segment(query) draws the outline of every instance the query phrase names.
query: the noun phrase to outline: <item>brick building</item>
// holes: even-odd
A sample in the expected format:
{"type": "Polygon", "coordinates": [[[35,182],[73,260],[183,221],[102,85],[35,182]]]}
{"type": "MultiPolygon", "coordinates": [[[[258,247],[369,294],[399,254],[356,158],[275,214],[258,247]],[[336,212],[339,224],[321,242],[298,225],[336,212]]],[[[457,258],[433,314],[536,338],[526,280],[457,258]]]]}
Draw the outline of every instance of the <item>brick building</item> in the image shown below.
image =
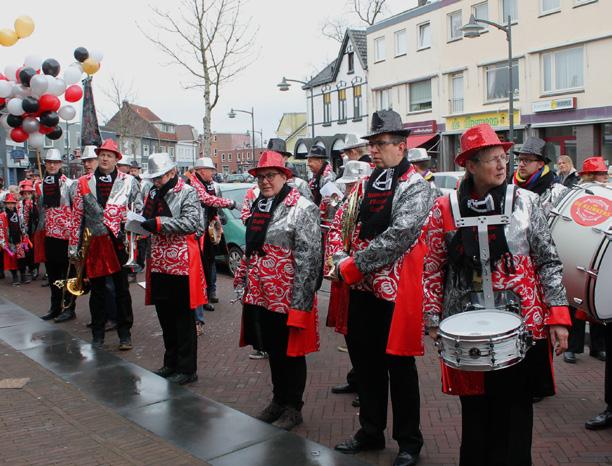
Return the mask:
{"type": "Polygon", "coordinates": [[[258,148],[255,149],[255,154],[253,154],[251,136],[243,133],[213,133],[211,136],[211,157],[219,173],[227,174],[234,173],[242,173],[255,166],[261,154],[266,149],[258,148]]]}

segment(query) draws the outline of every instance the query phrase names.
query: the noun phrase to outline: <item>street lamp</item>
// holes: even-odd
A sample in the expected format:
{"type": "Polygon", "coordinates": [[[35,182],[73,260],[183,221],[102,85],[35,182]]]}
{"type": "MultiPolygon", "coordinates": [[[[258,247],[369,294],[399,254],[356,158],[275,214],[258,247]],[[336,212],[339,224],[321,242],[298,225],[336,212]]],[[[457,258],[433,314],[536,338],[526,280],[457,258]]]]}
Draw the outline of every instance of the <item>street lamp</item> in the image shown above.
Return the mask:
{"type": "MultiPolygon", "coordinates": [[[[477,18],[472,14],[468,23],[461,27],[464,37],[469,38],[474,38],[479,37],[485,31],[485,27],[481,23],[492,26],[506,33],[506,37],[508,44],[508,82],[509,86],[508,107],[509,128],[508,135],[509,142],[514,143],[514,90],[512,70],[513,63],[512,48],[512,17],[508,15],[506,25],[502,25],[495,22],[483,19],[477,18]]],[[[510,149],[509,158],[509,167],[508,174],[510,180],[514,170],[514,158],[513,151],[510,149]]]]}
{"type": "Polygon", "coordinates": [[[252,130],[252,148],[253,160],[256,160],[255,153],[255,133],[254,126],[255,128],[254,121],[254,109],[252,106],[251,111],[236,109],[231,108],[229,114],[228,112],[228,116],[231,120],[232,119],[236,118],[236,113],[238,112],[247,114],[251,116],[252,130]]]}
{"type": "MultiPolygon", "coordinates": [[[[289,90],[291,85],[290,82],[300,83],[304,86],[307,85],[307,82],[299,80],[291,79],[283,77],[281,82],[276,85],[280,91],[284,92],[289,90]]],[[[314,140],[315,135],[314,122],[314,105],[313,88],[311,85],[310,89],[311,111],[311,136],[314,140]]]]}

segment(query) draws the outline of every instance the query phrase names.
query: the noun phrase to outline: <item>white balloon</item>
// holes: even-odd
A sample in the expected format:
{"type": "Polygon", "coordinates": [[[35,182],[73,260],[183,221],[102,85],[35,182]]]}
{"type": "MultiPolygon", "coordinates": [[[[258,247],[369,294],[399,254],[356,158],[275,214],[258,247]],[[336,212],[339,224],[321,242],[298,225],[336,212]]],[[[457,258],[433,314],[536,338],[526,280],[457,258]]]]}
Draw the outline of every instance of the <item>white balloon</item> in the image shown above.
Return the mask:
{"type": "Polygon", "coordinates": [[[30,55],[25,58],[24,64],[26,67],[30,67],[34,69],[34,70],[38,70],[41,68],[43,60],[40,56],[34,55],[30,55]]]}
{"type": "Polygon", "coordinates": [[[16,74],[18,68],[20,68],[16,65],[7,65],[5,68],[5,76],[11,81],[15,81],[16,79],[16,74]]]}
{"type": "Polygon", "coordinates": [[[53,80],[48,80],[49,83],[47,92],[56,96],[60,96],[64,93],[66,89],[66,85],[64,81],[64,80],[57,78],[53,78],[53,80]]]}
{"type": "Polygon", "coordinates": [[[82,68],[72,65],[64,69],[64,81],[67,85],[71,85],[77,83],[80,79],[82,75],[82,68]]]}
{"type": "Polygon", "coordinates": [[[89,52],[89,57],[95,61],[99,63],[102,61],[103,57],[104,56],[102,52],[98,50],[93,50],[89,52]]]}
{"type": "Polygon", "coordinates": [[[13,89],[13,85],[10,81],[6,81],[2,80],[1,82],[0,80],[0,98],[6,98],[10,96],[11,96],[13,89]]]}
{"type": "Polygon", "coordinates": [[[36,75],[31,78],[30,84],[30,88],[34,96],[38,97],[45,93],[48,87],[48,82],[45,75],[36,75]]]}
{"type": "Polygon", "coordinates": [[[7,118],[8,120],[8,114],[3,114],[0,118],[0,125],[6,129],[8,131],[12,130],[12,127],[8,125],[7,118]]]}
{"type": "Polygon", "coordinates": [[[64,105],[58,110],[58,114],[61,119],[66,120],[72,120],[76,115],[76,109],[71,105],[64,105]]]}
{"type": "Polygon", "coordinates": [[[13,86],[13,94],[12,92],[13,97],[17,97],[22,98],[29,96],[31,92],[29,88],[26,87],[21,84],[18,84],[13,86]]]}
{"type": "Polygon", "coordinates": [[[25,113],[22,107],[23,100],[21,98],[15,97],[10,100],[9,100],[7,104],[7,108],[11,114],[19,116],[25,113]]]}
{"type": "Polygon", "coordinates": [[[45,135],[42,134],[38,132],[34,132],[29,135],[28,141],[28,145],[33,147],[34,148],[42,148],[45,142],[45,135]]]}

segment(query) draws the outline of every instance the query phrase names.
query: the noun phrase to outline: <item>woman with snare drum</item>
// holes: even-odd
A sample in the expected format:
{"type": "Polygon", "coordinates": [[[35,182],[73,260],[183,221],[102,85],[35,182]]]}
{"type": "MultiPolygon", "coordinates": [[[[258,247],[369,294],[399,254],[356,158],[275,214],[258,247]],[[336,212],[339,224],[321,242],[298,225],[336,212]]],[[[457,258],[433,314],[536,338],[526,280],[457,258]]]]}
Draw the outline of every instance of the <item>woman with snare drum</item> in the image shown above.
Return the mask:
{"type": "MultiPolygon", "coordinates": [[[[567,327],[571,325],[564,286],[562,284],[562,268],[537,194],[507,184],[507,152],[512,143],[501,142],[491,127],[485,123],[469,129],[461,137],[461,152],[454,162],[466,168],[466,176],[456,193],[436,199],[428,226],[427,245],[429,250],[424,267],[424,313],[430,336],[437,340],[439,328],[444,330],[444,318],[481,308],[478,304],[483,301],[493,314],[497,310],[514,311],[500,314],[518,319],[530,332],[535,344],[507,367],[495,367],[495,370],[467,370],[480,353],[469,351],[452,368],[446,359],[441,363],[444,393],[459,395],[462,405],[462,442],[460,451],[460,465],[531,465],[533,410],[533,396],[547,396],[555,393],[550,354],[551,342],[558,356],[567,348],[567,327]]],[[[469,324],[469,312],[461,317],[468,318],[468,327],[482,325],[478,319],[469,324]]],[[[493,328],[500,322],[490,321],[493,328]]],[[[494,355],[487,355],[494,362],[494,355]]]]}

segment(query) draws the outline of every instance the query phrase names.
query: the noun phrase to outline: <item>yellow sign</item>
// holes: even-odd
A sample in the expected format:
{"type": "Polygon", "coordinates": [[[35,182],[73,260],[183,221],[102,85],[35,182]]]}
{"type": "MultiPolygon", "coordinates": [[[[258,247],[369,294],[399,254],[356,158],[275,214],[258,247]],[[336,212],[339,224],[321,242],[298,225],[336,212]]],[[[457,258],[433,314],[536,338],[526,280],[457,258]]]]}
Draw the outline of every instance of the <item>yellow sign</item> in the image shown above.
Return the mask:
{"type": "MultiPolygon", "coordinates": [[[[493,112],[483,113],[446,118],[446,130],[449,131],[464,130],[483,123],[486,123],[495,128],[498,127],[509,127],[508,111],[503,111],[501,112],[493,112]]],[[[520,120],[520,112],[516,109],[514,112],[514,124],[516,125],[520,120]]]]}

